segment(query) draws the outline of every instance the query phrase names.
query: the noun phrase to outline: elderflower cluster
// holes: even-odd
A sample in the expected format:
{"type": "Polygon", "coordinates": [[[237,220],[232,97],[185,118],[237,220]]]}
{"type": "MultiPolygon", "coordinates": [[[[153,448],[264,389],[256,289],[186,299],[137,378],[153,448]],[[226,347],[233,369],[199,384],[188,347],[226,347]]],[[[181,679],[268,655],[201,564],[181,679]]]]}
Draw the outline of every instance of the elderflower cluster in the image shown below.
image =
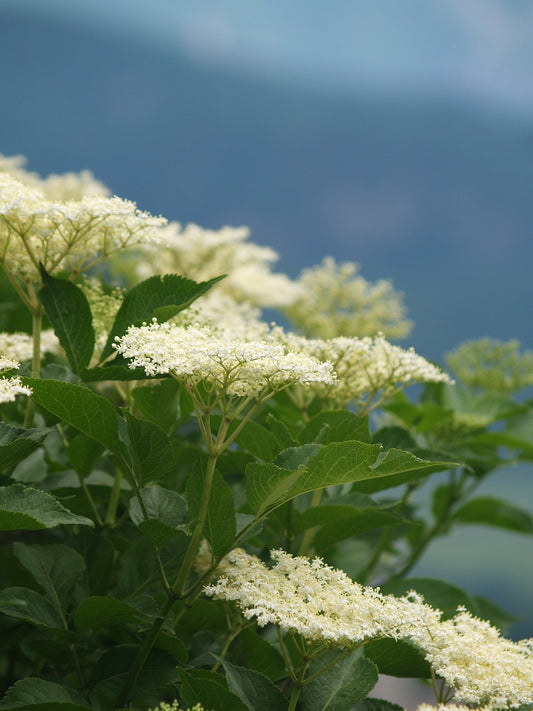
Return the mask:
{"type": "Polygon", "coordinates": [[[271,552],[275,565],[270,569],[258,559],[237,548],[226,556],[216,570],[218,581],[205,587],[205,594],[214,598],[236,602],[246,619],[255,619],[260,627],[272,623],[284,630],[297,632],[311,642],[323,642],[342,647],[351,647],[372,639],[383,638],[403,639],[415,644],[422,650],[435,673],[454,689],[456,700],[493,710],[519,707],[533,702],[533,640],[524,640],[516,643],[502,637],[490,623],[475,618],[462,607],[452,619],[441,620],[442,613],[423,602],[423,598],[413,591],[400,598],[380,593],[378,589],[364,587],[350,580],[343,572],[326,565],[321,560],[296,557],[282,551],[271,552]]]}
{"type": "MultiPolygon", "coordinates": [[[[8,378],[0,377],[0,403],[13,402],[18,394],[22,394],[28,396],[32,395],[32,390],[22,384],[22,381],[17,377],[8,378]]],[[[20,364],[16,361],[6,357],[0,356],[0,375],[8,371],[19,369],[20,364]]]]}
{"type": "Polygon", "coordinates": [[[358,273],[360,265],[350,262],[337,264],[333,258],[327,256],[321,264],[309,269],[303,270],[298,280],[301,290],[301,296],[283,310],[294,325],[306,336],[317,338],[331,338],[339,336],[373,336],[380,331],[390,338],[404,338],[410,333],[413,323],[406,318],[406,309],[403,303],[403,295],[399,292],[395,292],[390,281],[382,280],[373,283],[366,280],[358,273]]]}
{"type": "Polygon", "coordinates": [[[272,332],[272,337],[277,339],[293,350],[298,350],[320,360],[331,362],[337,374],[338,381],[335,387],[326,387],[314,388],[318,395],[326,399],[332,406],[341,407],[355,400],[358,405],[368,404],[377,393],[381,393],[381,399],[386,399],[397,391],[415,383],[432,382],[453,383],[449,376],[418,354],[411,348],[407,350],[389,343],[381,334],[373,338],[339,337],[326,340],[318,339],[309,339],[275,328],[272,332]]]}
{"type": "Polygon", "coordinates": [[[0,154],[0,173],[8,173],[14,178],[22,183],[40,189],[48,200],[59,201],[80,200],[84,197],[109,196],[110,192],[106,186],[95,178],[91,171],[85,169],[79,173],[68,172],[63,174],[52,174],[42,179],[38,174],[25,170],[26,160],[24,156],[7,157],[0,154]]]}
{"type": "Polygon", "coordinates": [[[5,173],[0,173],[0,261],[7,271],[25,281],[39,281],[39,262],[51,273],[63,270],[79,274],[110,254],[139,243],[159,239],[161,226],[167,221],[138,210],[134,203],[117,197],[108,198],[100,196],[84,197],[80,201],[57,202],[48,200],[42,191],[24,184],[5,173]]]}
{"type": "Polygon", "coordinates": [[[214,287],[216,292],[230,295],[235,301],[262,307],[283,307],[291,303],[301,292],[300,288],[285,275],[271,272],[272,265],[278,260],[278,254],[269,247],[262,247],[248,241],[249,231],[247,227],[224,227],[218,230],[204,229],[192,223],[183,228],[175,221],[162,230],[163,244],[156,249],[143,248],[143,258],[133,265],[138,277],[143,279],[155,274],[173,272],[197,281],[204,281],[226,274],[226,278],[214,287]]]}
{"type": "Polygon", "coordinates": [[[411,638],[425,653],[427,659],[437,675],[444,679],[448,685],[455,688],[455,699],[494,709],[519,707],[533,702],[533,640],[511,641],[500,636],[499,631],[488,622],[474,617],[465,608],[459,608],[456,616],[430,629],[420,627],[412,633],[411,638]]]}
{"type": "Polygon", "coordinates": [[[157,706],[149,711],[206,711],[203,706],[199,703],[195,704],[192,708],[183,709],[185,708],[181,707],[177,699],[170,703],[162,702],[157,706]]]}
{"type": "Polygon", "coordinates": [[[527,350],[520,352],[520,343],[517,339],[505,342],[495,339],[485,338],[464,342],[456,349],[446,355],[446,361],[461,382],[470,387],[503,394],[511,394],[533,385],[533,352],[527,350]]]}
{"type": "Polygon", "coordinates": [[[207,596],[236,602],[247,619],[255,618],[260,627],[272,623],[283,629],[297,632],[310,641],[325,641],[336,646],[347,647],[375,638],[389,637],[398,639],[408,635],[416,621],[422,618],[435,625],[440,614],[423,603],[420,597],[415,595],[398,598],[380,593],[378,589],[362,586],[348,578],[344,572],[326,565],[318,558],[311,560],[304,557],[294,557],[281,550],[272,551],[271,556],[276,564],[270,569],[257,558],[237,548],[224,559],[215,572],[219,580],[203,589],[207,596]]]}
{"type": "Polygon", "coordinates": [[[168,323],[158,323],[155,319],[151,324],[138,327],[130,327],[125,335],[117,340],[115,347],[124,357],[132,359],[130,368],[142,367],[148,375],[170,374],[190,388],[194,388],[201,382],[208,385],[217,393],[232,396],[261,399],[268,393],[274,392],[294,383],[305,384],[320,382],[330,384],[334,382],[335,376],[331,365],[301,353],[286,352],[282,345],[259,340],[225,339],[208,328],[195,326],[183,327],[168,323]]]}
{"type": "MultiPolygon", "coordinates": [[[[18,361],[23,362],[31,359],[33,354],[33,340],[30,334],[19,332],[10,333],[6,332],[0,332],[0,352],[9,358],[18,361]]],[[[61,348],[58,340],[53,330],[48,329],[41,331],[40,338],[40,346],[41,354],[48,352],[53,353],[57,353],[61,348]]]]}

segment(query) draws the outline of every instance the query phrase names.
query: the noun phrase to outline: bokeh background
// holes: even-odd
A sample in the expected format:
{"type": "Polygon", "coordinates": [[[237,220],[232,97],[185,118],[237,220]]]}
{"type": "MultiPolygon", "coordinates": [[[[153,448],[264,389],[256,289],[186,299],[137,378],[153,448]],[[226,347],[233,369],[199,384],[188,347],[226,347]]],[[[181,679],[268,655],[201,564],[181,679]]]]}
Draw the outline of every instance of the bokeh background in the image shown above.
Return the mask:
{"type": "MultiPolygon", "coordinates": [[[[281,254],[278,268],[292,275],[330,255],[359,263],[366,279],[390,278],[404,294],[415,329],[409,340],[422,355],[438,360],[466,337],[519,338],[526,347],[533,347],[532,314],[533,64],[533,4],[528,0],[290,0],[79,0],[0,0],[0,154],[28,156],[28,168],[43,174],[90,169],[118,195],[135,200],[141,208],[184,223],[195,222],[205,227],[248,224],[255,242],[273,247],[281,254]]],[[[477,593],[489,595],[523,619],[513,630],[513,636],[533,636],[533,546],[521,535],[470,527],[431,547],[414,574],[442,577],[477,593]]],[[[533,471],[526,467],[503,471],[486,484],[483,493],[495,493],[533,509],[533,471]]]]}

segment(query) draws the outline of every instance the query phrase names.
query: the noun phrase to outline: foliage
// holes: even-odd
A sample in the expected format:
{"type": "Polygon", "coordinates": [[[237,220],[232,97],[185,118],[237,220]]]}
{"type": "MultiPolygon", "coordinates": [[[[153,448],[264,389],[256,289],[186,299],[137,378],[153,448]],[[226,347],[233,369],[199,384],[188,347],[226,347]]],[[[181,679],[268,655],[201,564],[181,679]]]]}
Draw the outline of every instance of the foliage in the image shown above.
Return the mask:
{"type": "MultiPolygon", "coordinates": [[[[239,262],[244,232],[202,235],[199,227],[171,231],[134,207],[100,196],[83,207],[44,195],[44,187],[16,163],[18,183],[6,178],[7,197],[0,195],[2,263],[13,299],[5,307],[18,310],[17,295],[31,315],[30,351],[22,336],[3,338],[0,440],[0,547],[1,709],[94,711],[200,708],[210,711],[335,711],[396,706],[369,697],[380,673],[432,680],[439,704],[454,699],[497,710],[532,703],[532,644],[507,641],[496,629],[512,619],[494,605],[443,581],[407,577],[434,539],[473,522],[532,535],[532,513],[505,501],[475,494],[476,488],[501,465],[533,458],[532,403],[476,382],[476,391],[450,380],[437,366],[370,333],[335,333],[330,340],[312,341],[259,322],[257,307],[273,305],[271,298],[261,302],[260,274],[268,272],[271,254],[248,246],[239,262]],[[86,266],[100,264],[109,252],[134,247],[150,226],[150,244],[141,245],[146,278],[120,293],[107,272],[93,270],[90,288],[79,276],[86,266]],[[234,273],[230,291],[221,290],[223,273],[192,273],[204,260],[187,254],[195,245],[225,248],[221,261],[255,284],[240,288],[234,273]],[[156,265],[162,260],[158,243],[167,233],[173,241],[193,235],[192,245],[182,244],[176,262],[187,260],[188,274],[150,272],[150,248],[156,265]],[[219,321],[211,300],[218,292],[234,321],[219,321]],[[415,494],[427,483],[429,506],[415,504],[415,494]],[[413,382],[421,383],[418,399],[408,398],[404,389],[413,382]],[[81,217],[63,233],[60,222],[70,213],[81,217]],[[43,339],[43,324],[52,326],[57,340],[43,339]],[[47,235],[53,234],[54,260],[47,250],[47,235]],[[114,242],[114,227],[129,238],[114,242]],[[432,475],[444,472],[432,488],[432,475]]],[[[301,291],[286,277],[265,283],[289,286],[282,304],[301,291]]],[[[69,196],[88,181],[69,176],[69,196]]]]}

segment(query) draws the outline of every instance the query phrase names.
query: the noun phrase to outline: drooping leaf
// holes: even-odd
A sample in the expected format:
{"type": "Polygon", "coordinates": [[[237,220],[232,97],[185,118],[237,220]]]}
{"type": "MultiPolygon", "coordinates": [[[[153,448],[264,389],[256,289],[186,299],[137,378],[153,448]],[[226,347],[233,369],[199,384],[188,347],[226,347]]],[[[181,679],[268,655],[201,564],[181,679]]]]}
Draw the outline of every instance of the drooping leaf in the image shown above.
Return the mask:
{"type": "Polygon", "coordinates": [[[67,454],[70,464],[80,477],[85,478],[92,472],[94,465],[103,452],[103,445],[87,435],[82,434],[78,434],[69,441],[67,448],[67,454]]]}
{"type": "Polygon", "coordinates": [[[164,479],[174,462],[174,452],[168,436],[156,425],[151,422],[134,417],[128,411],[124,411],[129,436],[129,440],[127,448],[133,464],[133,468],[141,484],[146,484],[164,479]]]}
{"type": "Polygon", "coordinates": [[[85,387],[62,381],[28,378],[24,378],[24,383],[30,386],[33,390],[32,398],[41,406],[76,429],[94,439],[114,452],[120,451],[118,435],[117,414],[113,406],[109,400],[85,387]]]}
{"type": "Polygon", "coordinates": [[[219,659],[225,672],[229,689],[243,701],[250,711],[262,710],[260,711],[287,711],[288,699],[269,678],[258,672],[248,668],[234,665],[223,659],[219,659]]]}
{"type": "MultiPolygon", "coordinates": [[[[236,531],[236,523],[233,492],[220,473],[215,470],[209,500],[204,535],[208,541],[215,556],[223,555],[230,549],[235,539],[236,531]]],[[[205,488],[205,472],[203,468],[192,472],[188,479],[187,485],[188,499],[192,517],[198,517],[202,495],[205,488]]]]}
{"type": "Polygon", "coordinates": [[[200,678],[196,678],[190,674],[187,674],[183,669],[179,669],[179,673],[181,681],[180,695],[182,698],[186,707],[192,707],[198,703],[210,711],[249,711],[248,706],[235,694],[222,686],[221,683],[215,680],[216,675],[210,673],[210,677],[204,675],[200,678]]]}
{"type": "MultiPolygon", "coordinates": [[[[342,658],[323,674],[302,688],[301,703],[302,711],[349,711],[359,702],[365,698],[378,681],[378,670],[374,663],[365,657],[360,649],[351,652],[342,658]]],[[[311,662],[309,669],[309,675],[314,674],[324,667],[341,653],[337,650],[332,650],[315,662],[311,662]]]]}
{"type": "Polygon", "coordinates": [[[173,274],[168,274],[163,276],[153,276],[140,283],[131,289],[126,296],[118,312],[101,355],[101,362],[112,355],[116,337],[122,337],[129,326],[151,321],[154,317],[161,321],[165,321],[187,307],[195,300],[206,292],[223,277],[219,277],[203,282],[198,283],[184,277],[173,274]]]}
{"type": "Polygon", "coordinates": [[[86,297],[82,290],[73,283],[65,279],[58,279],[49,275],[41,265],[41,275],[43,286],[39,293],[39,297],[45,309],[46,314],[52,325],[59,341],[67,356],[71,368],[74,373],[79,374],[88,366],[95,347],[95,337],[92,322],[92,313],[86,297]]]}
{"type": "Polygon", "coordinates": [[[56,606],[47,598],[34,590],[22,587],[9,587],[0,591],[0,612],[14,618],[19,619],[35,626],[56,630],[64,630],[65,626],[56,606]]]}
{"type": "Polygon", "coordinates": [[[143,615],[136,608],[124,601],[119,599],[106,596],[92,596],[82,601],[75,611],[74,618],[74,623],[75,627],[78,631],[83,632],[103,627],[107,628],[111,626],[137,625],[143,619],[143,615]]]}
{"type": "Polygon", "coordinates": [[[42,679],[28,677],[19,681],[7,690],[5,697],[0,701],[0,710],[5,711],[11,711],[15,709],[21,709],[25,711],[91,711],[91,708],[78,692],[68,687],[42,679]]]}
{"type": "Polygon", "coordinates": [[[461,506],[451,517],[451,522],[466,524],[481,524],[529,534],[533,534],[533,517],[530,512],[525,509],[495,497],[480,497],[471,500],[461,506]]]}
{"type": "Polygon", "coordinates": [[[284,660],[279,651],[255,631],[246,628],[241,631],[231,648],[232,659],[238,664],[257,671],[271,679],[276,681],[284,677],[286,673],[284,660]]]}
{"type": "Polygon", "coordinates": [[[24,486],[20,484],[14,484],[7,487],[0,487],[0,530],[35,530],[52,528],[61,524],[95,526],[91,520],[85,517],[73,514],[62,506],[60,502],[49,493],[24,486]]]}
{"type": "Polygon", "coordinates": [[[7,472],[37,449],[51,430],[47,428],[39,428],[25,429],[13,426],[0,421],[0,472],[7,472]]]}
{"type": "Polygon", "coordinates": [[[236,440],[239,445],[257,458],[266,462],[272,461],[281,449],[277,438],[270,430],[256,422],[250,420],[239,434],[236,440]]]}
{"type": "Polygon", "coordinates": [[[193,408],[190,397],[175,379],[169,378],[168,379],[135,388],[132,392],[136,407],[142,415],[144,419],[151,422],[161,428],[169,436],[178,424],[189,416],[193,408]]]}
{"type": "Polygon", "coordinates": [[[369,642],[365,646],[365,656],[374,662],[380,673],[401,678],[431,678],[431,667],[424,657],[422,652],[413,645],[403,640],[383,639],[369,642]]]}
{"type": "Polygon", "coordinates": [[[137,496],[131,498],[129,505],[129,513],[132,520],[157,547],[162,545],[176,536],[184,533],[176,527],[184,521],[188,511],[187,501],[176,492],[155,485],[141,489],[141,495],[147,519],[137,496]]]}

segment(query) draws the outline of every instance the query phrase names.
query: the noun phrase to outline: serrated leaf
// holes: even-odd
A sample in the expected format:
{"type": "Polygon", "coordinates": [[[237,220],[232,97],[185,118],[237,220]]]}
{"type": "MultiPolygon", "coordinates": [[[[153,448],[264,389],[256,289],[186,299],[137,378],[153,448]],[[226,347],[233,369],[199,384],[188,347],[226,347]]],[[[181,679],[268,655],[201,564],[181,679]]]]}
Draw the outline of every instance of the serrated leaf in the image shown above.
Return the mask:
{"type": "Polygon", "coordinates": [[[459,508],[450,519],[452,523],[473,524],[482,524],[528,534],[533,533],[533,517],[530,512],[518,506],[494,497],[480,497],[469,501],[459,508]]]}
{"type": "Polygon", "coordinates": [[[24,383],[30,386],[33,391],[32,397],[35,402],[71,426],[99,442],[114,452],[120,451],[118,435],[117,413],[108,399],[97,394],[86,387],[62,381],[27,378],[23,378],[24,383]]]}
{"type": "MultiPolygon", "coordinates": [[[[363,700],[378,681],[378,668],[364,656],[361,649],[357,649],[342,658],[323,674],[303,688],[300,701],[302,711],[350,711],[354,705],[363,700]]],[[[309,675],[314,674],[341,654],[336,650],[332,650],[315,662],[310,664],[309,675]]]]}
{"type": "Polygon", "coordinates": [[[368,442],[370,439],[368,423],[368,416],[358,416],[348,410],[332,410],[320,412],[309,421],[304,428],[299,438],[302,444],[305,443],[315,442],[316,437],[320,436],[319,443],[324,444],[328,444],[333,442],[354,441],[354,440],[368,442]]]}
{"type": "Polygon", "coordinates": [[[370,641],[365,646],[365,656],[376,664],[380,673],[401,678],[431,678],[431,668],[420,650],[406,641],[389,639],[370,641]]]}
{"type": "Polygon", "coordinates": [[[229,689],[239,697],[246,705],[250,711],[262,710],[260,711],[286,711],[288,706],[288,699],[270,679],[259,672],[243,667],[234,665],[223,659],[217,657],[224,668],[229,689]]]}
{"type": "Polygon", "coordinates": [[[183,522],[188,512],[187,501],[176,492],[155,485],[141,489],[141,495],[147,517],[146,519],[138,498],[133,496],[129,504],[129,510],[130,518],[157,548],[176,536],[184,533],[176,527],[183,522]]]}
{"type": "Polygon", "coordinates": [[[26,711],[91,711],[91,708],[78,692],[65,686],[41,679],[29,677],[21,680],[8,689],[5,696],[0,702],[0,710],[5,711],[10,711],[14,709],[22,709],[26,711]]]}
{"type": "Polygon", "coordinates": [[[0,612],[11,617],[22,620],[36,626],[57,630],[64,630],[65,626],[56,606],[53,605],[51,601],[36,591],[27,588],[19,587],[10,587],[0,591],[0,612]]]}
{"type": "Polygon", "coordinates": [[[223,277],[219,277],[203,282],[198,283],[184,277],[173,274],[169,274],[162,276],[154,276],[145,280],[131,289],[125,297],[116,317],[101,355],[101,362],[112,355],[115,338],[123,336],[129,326],[148,322],[154,317],[161,321],[167,320],[180,311],[186,308],[195,300],[206,292],[223,277]]]}
{"type": "Polygon", "coordinates": [[[139,610],[126,602],[115,598],[104,596],[92,596],[84,600],[77,608],[74,615],[74,623],[75,627],[78,631],[83,632],[103,627],[133,625],[137,625],[144,617],[139,610]]]}
{"type": "Polygon", "coordinates": [[[65,279],[58,279],[49,275],[41,265],[40,268],[43,287],[39,292],[39,297],[45,309],[46,314],[52,325],[59,341],[67,356],[71,368],[74,373],[79,374],[89,365],[95,346],[95,337],[92,322],[92,313],[86,297],[82,290],[73,283],[65,279]]]}
{"type": "Polygon", "coordinates": [[[59,615],[64,614],[68,606],[71,591],[86,569],[85,562],[81,555],[71,548],[62,544],[37,545],[39,544],[27,545],[17,541],[13,547],[14,553],[21,564],[28,570],[35,580],[42,588],[46,596],[57,608],[59,615]]]}
{"type": "Polygon", "coordinates": [[[37,449],[51,430],[48,428],[39,428],[25,429],[13,426],[0,421],[0,472],[7,472],[37,449]]]}
{"type": "Polygon", "coordinates": [[[198,703],[210,711],[248,711],[248,707],[244,703],[237,695],[225,688],[218,682],[209,678],[204,675],[199,679],[194,677],[183,670],[179,668],[179,673],[181,681],[180,695],[184,703],[188,707],[192,707],[198,703]]]}
{"type": "Polygon", "coordinates": [[[61,503],[50,494],[18,484],[14,484],[7,487],[0,487],[0,530],[36,530],[50,528],[63,524],[68,525],[83,525],[94,526],[93,522],[86,517],[75,515],[63,507],[61,503]]]}
{"type": "Polygon", "coordinates": [[[164,478],[174,463],[174,452],[168,436],[156,425],[150,422],[136,418],[127,411],[124,411],[129,437],[128,451],[132,461],[134,470],[141,484],[147,484],[164,478]]]}

